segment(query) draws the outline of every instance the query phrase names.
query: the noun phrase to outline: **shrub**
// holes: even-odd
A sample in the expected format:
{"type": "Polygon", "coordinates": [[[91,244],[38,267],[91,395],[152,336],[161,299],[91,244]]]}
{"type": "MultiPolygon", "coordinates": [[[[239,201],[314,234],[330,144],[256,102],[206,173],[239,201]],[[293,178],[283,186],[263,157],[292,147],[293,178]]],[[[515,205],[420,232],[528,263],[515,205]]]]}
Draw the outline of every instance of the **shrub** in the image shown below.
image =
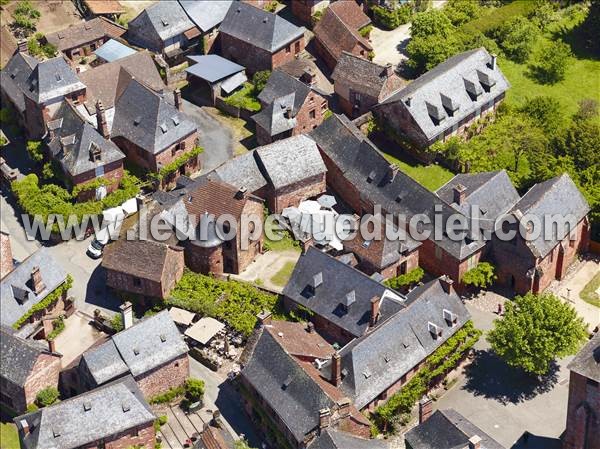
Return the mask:
{"type": "Polygon", "coordinates": [[[27,413],[32,413],[40,409],[39,408],[35,403],[30,403],[32,404],[28,404],[26,410],[27,413]]]}
{"type": "Polygon", "coordinates": [[[444,5],[443,12],[455,26],[459,26],[476,18],[480,13],[481,8],[477,1],[469,0],[450,0],[444,5]]]}
{"type": "Polygon", "coordinates": [[[179,397],[184,395],[185,391],[184,386],[180,386],[176,387],[173,387],[163,393],[153,396],[147,401],[151,404],[160,404],[169,403],[179,397]]]}
{"type": "Polygon", "coordinates": [[[521,63],[525,62],[531,53],[539,36],[539,29],[525,17],[517,16],[507,22],[492,32],[492,35],[508,57],[516,62],[521,63]]]}
{"type": "Polygon", "coordinates": [[[265,10],[272,13],[275,13],[279,4],[280,3],[276,0],[273,0],[264,7],[265,10]]]}
{"type": "Polygon", "coordinates": [[[494,266],[488,262],[479,262],[477,266],[471,269],[464,274],[462,278],[462,282],[466,285],[474,286],[481,288],[486,288],[490,286],[495,281],[497,277],[494,272],[494,266]]]}
{"type": "Polygon", "coordinates": [[[46,407],[51,405],[55,403],[59,398],[59,391],[54,387],[48,387],[38,392],[36,396],[36,404],[40,407],[46,407]]]}
{"type": "Polygon", "coordinates": [[[53,340],[65,329],[64,319],[62,316],[52,321],[54,322],[52,322],[53,329],[46,338],[49,342],[53,340]]]}
{"type": "Polygon", "coordinates": [[[558,41],[553,41],[542,46],[536,53],[532,62],[529,67],[534,77],[541,83],[553,84],[564,79],[569,65],[572,53],[568,44],[558,41]]]}
{"type": "Polygon", "coordinates": [[[122,315],[120,313],[116,313],[112,318],[110,322],[110,325],[115,332],[119,332],[123,330],[124,328],[124,324],[122,319],[122,315]]]}
{"type": "Polygon", "coordinates": [[[360,29],[359,28],[359,33],[362,37],[367,38],[370,34],[373,28],[374,27],[370,24],[366,26],[360,29]]]}
{"type": "Polygon", "coordinates": [[[30,159],[34,162],[39,163],[43,161],[44,155],[42,149],[42,141],[28,141],[26,145],[26,149],[29,155],[30,159]]]}
{"type": "Polygon", "coordinates": [[[149,175],[152,177],[159,181],[160,181],[166,178],[170,175],[176,172],[183,166],[193,159],[198,157],[204,150],[202,147],[198,146],[189,152],[183,154],[161,168],[158,173],[149,175]]]}
{"type": "Polygon", "coordinates": [[[159,432],[161,427],[167,423],[168,419],[167,415],[161,415],[157,417],[158,418],[154,421],[153,425],[155,432],[159,432]]]}
{"type": "Polygon", "coordinates": [[[391,288],[396,289],[400,289],[408,287],[412,285],[416,284],[421,281],[424,275],[424,271],[421,267],[417,267],[409,271],[409,272],[391,279],[384,281],[384,284],[391,288]]]}
{"type": "Polygon", "coordinates": [[[197,402],[202,400],[204,393],[205,389],[205,385],[203,381],[198,379],[192,378],[188,378],[185,383],[185,393],[186,399],[191,402],[197,402]]]}
{"type": "Polygon", "coordinates": [[[377,5],[372,6],[371,9],[375,23],[379,24],[383,27],[391,30],[409,22],[412,16],[413,12],[412,6],[408,4],[404,4],[396,8],[391,9],[377,5]]]}
{"type": "Polygon", "coordinates": [[[267,70],[262,70],[264,71],[259,71],[254,74],[252,80],[254,87],[255,94],[258,95],[263,90],[267,83],[271,75],[271,71],[267,70]]]}

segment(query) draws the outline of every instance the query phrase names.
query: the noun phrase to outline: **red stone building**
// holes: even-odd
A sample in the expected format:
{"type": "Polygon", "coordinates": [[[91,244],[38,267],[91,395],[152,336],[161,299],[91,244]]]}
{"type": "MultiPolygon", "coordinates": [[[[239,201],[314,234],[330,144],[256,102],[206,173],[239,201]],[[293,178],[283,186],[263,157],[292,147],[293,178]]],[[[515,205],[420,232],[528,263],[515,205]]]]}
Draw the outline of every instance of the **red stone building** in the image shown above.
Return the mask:
{"type": "Polygon", "coordinates": [[[600,443],[600,403],[600,334],[597,333],[576,356],[568,366],[570,370],[568,410],[566,430],[563,437],[563,449],[600,449],[600,443]]]}
{"type": "Polygon", "coordinates": [[[246,3],[233,3],[219,28],[220,47],[222,56],[244,66],[250,74],[263,70],[271,70],[297,57],[304,49],[306,44],[304,35],[305,29],[301,27],[297,27],[276,14],[270,13],[246,3]]]}
{"type": "Polygon", "coordinates": [[[343,53],[347,52],[362,58],[369,59],[373,48],[367,37],[361,35],[360,30],[371,23],[370,19],[354,0],[333,2],[324,13],[322,18],[314,27],[316,51],[332,72],[343,53]]]}
{"type": "Polygon", "coordinates": [[[13,329],[2,326],[0,330],[1,361],[0,366],[0,402],[11,411],[18,413],[24,413],[29,405],[35,403],[36,395],[42,390],[51,386],[57,389],[62,356],[49,347],[45,341],[27,340],[15,335],[13,329]]]}
{"type": "Polygon", "coordinates": [[[304,23],[308,25],[312,25],[312,18],[317,12],[322,11],[329,6],[330,2],[329,0],[296,0],[291,3],[291,7],[293,15],[304,23]]]}

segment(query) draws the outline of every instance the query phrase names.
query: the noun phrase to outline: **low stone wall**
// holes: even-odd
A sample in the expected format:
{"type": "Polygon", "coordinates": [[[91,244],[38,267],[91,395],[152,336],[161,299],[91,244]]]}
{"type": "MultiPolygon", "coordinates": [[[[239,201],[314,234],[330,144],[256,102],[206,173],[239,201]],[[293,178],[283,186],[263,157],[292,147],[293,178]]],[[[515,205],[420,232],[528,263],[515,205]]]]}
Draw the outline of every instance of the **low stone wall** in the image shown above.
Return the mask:
{"type": "Polygon", "coordinates": [[[244,119],[242,120],[250,121],[253,114],[255,113],[238,107],[227,104],[223,98],[218,95],[215,100],[215,107],[225,113],[234,117],[244,119]]]}

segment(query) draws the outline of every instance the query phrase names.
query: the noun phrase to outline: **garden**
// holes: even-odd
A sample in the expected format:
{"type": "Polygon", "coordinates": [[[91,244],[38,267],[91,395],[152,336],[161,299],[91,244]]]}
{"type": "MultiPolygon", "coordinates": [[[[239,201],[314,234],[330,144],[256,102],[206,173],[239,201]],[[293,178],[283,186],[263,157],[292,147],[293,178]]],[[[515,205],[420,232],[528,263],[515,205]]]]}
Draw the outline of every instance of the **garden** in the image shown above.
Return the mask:
{"type": "Polygon", "coordinates": [[[265,86],[271,73],[270,71],[260,71],[255,73],[252,79],[252,82],[247,82],[239,89],[224,99],[225,103],[231,106],[246,110],[252,112],[259,112],[261,109],[261,104],[258,98],[258,96],[265,86]]]}

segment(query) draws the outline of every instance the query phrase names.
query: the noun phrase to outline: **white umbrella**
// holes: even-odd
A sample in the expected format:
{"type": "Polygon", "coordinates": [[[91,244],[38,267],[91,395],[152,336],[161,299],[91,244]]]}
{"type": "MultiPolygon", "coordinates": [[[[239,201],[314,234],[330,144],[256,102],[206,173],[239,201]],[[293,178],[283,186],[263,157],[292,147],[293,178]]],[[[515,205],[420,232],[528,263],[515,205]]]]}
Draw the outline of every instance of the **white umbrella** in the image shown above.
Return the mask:
{"type": "Polygon", "coordinates": [[[337,202],[334,196],[330,195],[323,195],[317,199],[317,201],[322,207],[329,208],[333,208],[337,203],[337,202]]]}
{"type": "Polygon", "coordinates": [[[307,200],[309,201],[305,201],[301,202],[298,209],[302,212],[304,213],[311,214],[319,212],[321,210],[321,206],[317,201],[307,200]]]}
{"type": "Polygon", "coordinates": [[[300,216],[301,214],[300,210],[298,208],[294,207],[286,207],[288,208],[284,208],[281,215],[286,218],[287,218],[291,221],[300,216]]]}

